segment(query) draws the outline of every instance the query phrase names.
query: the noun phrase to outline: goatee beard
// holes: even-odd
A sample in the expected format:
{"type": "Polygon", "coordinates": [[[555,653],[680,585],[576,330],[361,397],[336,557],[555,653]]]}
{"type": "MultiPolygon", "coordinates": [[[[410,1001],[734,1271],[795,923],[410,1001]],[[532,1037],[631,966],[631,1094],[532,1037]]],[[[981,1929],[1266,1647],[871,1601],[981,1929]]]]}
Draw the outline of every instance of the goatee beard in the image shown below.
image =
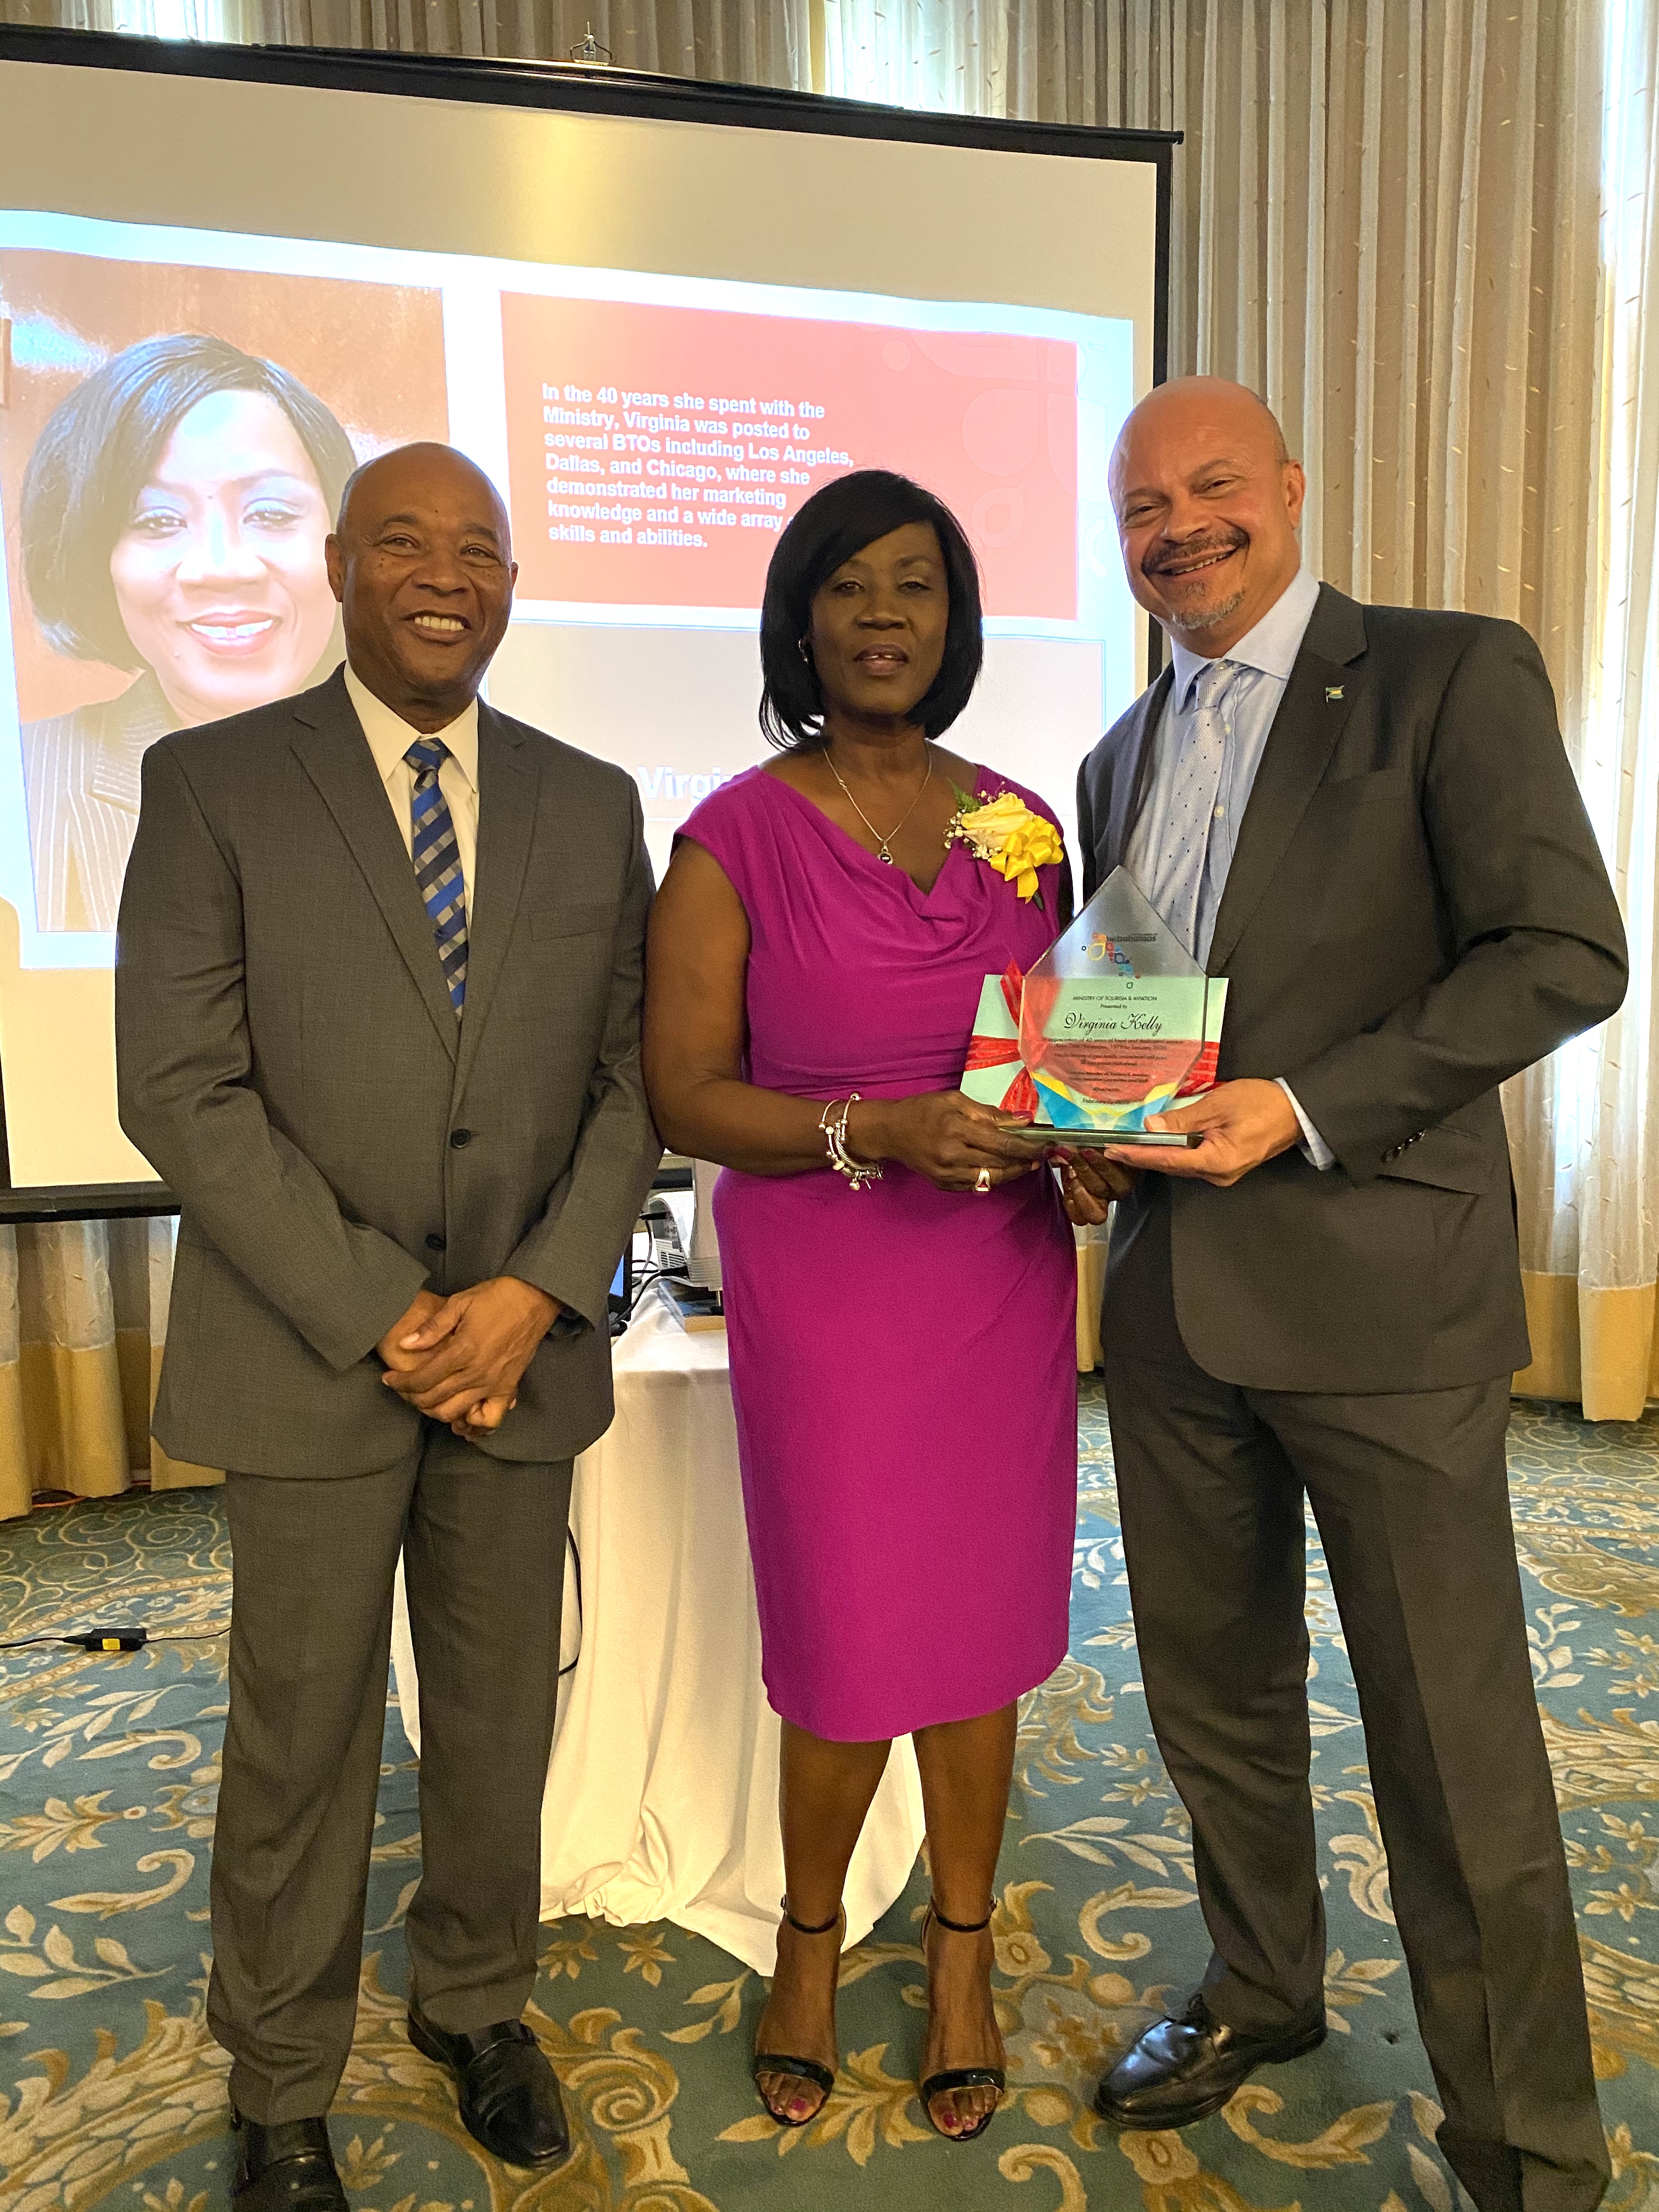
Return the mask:
{"type": "Polygon", "coordinates": [[[1246,595],[1243,587],[1240,588],[1223,600],[1191,615],[1170,615],[1171,624],[1189,635],[1200,635],[1224,623],[1235,615],[1243,604],[1246,595]]]}

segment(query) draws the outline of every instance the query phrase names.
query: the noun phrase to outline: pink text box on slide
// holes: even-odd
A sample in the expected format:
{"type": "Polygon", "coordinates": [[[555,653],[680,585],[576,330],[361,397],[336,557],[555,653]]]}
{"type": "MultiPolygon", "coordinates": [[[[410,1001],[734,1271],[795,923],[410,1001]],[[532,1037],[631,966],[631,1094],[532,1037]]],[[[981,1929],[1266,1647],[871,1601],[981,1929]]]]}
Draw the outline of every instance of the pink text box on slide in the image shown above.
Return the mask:
{"type": "Polygon", "coordinates": [[[1077,348],[1070,343],[1010,334],[916,331],[860,324],[507,294],[501,296],[511,485],[522,598],[635,606],[757,607],[778,528],[817,488],[853,466],[899,469],[937,491],[963,524],[982,564],[987,614],[1069,620],[1077,614],[1076,424],[1077,348]]]}

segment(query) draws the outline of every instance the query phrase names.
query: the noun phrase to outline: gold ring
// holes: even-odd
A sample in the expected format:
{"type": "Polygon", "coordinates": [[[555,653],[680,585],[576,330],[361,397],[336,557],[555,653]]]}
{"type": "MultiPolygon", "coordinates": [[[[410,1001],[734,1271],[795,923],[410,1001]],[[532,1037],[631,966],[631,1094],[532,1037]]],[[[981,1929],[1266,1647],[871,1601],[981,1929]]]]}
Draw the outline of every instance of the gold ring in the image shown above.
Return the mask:
{"type": "Polygon", "coordinates": [[[992,1188],[990,1170],[988,1167],[981,1167],[975,1181],[974,1188],[976,1194],[988,1194],[992,1188]]]}

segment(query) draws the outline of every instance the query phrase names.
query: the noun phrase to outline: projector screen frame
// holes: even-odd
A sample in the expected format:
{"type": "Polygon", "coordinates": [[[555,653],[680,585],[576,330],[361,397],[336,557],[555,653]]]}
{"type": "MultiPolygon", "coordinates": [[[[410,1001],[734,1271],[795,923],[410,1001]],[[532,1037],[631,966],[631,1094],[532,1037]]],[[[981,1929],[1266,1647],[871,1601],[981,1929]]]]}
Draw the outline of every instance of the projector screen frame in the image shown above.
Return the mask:
{"type": "MultiPolygon", "coordinates": [[[[227,46],[27,25],[0,24],[0,61],[327,89],[574,113],[586,113],[1151,164],[1156,171],[1152,382],[1167,378],[1173,161],[1182,132],[1022,121],[908,109],[775,88],[665,76],[607,65],[327,47],[227,46]]],[[[6,1133],[3,1071],[0,1067],[0,1225],[169,1216],[179,1211],[179,1201],[161,1182],[13,1186],[6,1133]]],[[[1162,637],[1149,625],[1147,680],[1160,672],[1162,637]]]]}

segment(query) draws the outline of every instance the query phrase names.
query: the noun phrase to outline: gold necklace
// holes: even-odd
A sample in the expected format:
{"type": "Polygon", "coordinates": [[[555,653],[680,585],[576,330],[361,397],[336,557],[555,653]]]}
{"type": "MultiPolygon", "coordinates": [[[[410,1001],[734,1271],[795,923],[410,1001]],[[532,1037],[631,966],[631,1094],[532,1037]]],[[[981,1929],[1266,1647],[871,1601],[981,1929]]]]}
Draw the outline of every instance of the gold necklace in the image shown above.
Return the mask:
{"type": "Polygon", "coordinates": [[[931,740],[924,739],[926,772],[917,792],[898,823],[884,837],[872,823],[836,768],[826,746],[824,756],[832,775],[868,833],[878,841],[879,860],[889,866],[894,864],[890,845],[907,823],[931,780],[932,773],[931,740]]]}

